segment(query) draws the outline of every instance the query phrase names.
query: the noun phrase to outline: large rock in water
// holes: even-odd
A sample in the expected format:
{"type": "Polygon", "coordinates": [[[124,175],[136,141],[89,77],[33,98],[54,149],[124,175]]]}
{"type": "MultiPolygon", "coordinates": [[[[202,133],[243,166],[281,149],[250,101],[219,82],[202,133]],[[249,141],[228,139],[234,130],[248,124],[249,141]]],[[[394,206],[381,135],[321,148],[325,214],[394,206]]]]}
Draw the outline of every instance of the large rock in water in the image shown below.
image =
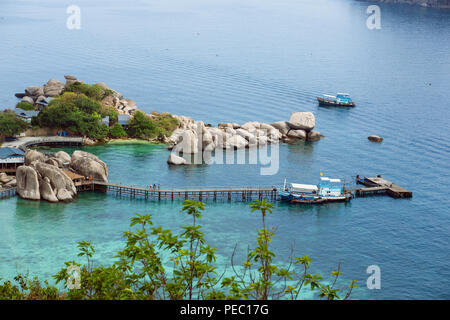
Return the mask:
{"type": "Polygon", "coordinates": [[[182,135],[182,140],[175,145],[173,149],[173,151],[177,153],[190,154],[194,154],[198,153],[198,138],[196,134],[192,131],[190,130],[185,130],[182,135]]]}
{"type": "Polygon", "coordinates": [[[105,163],[98,158],[94,155],[83,151],[77,150],[73,152],[70,165],[76,172],[86,177],[91,176],[96,180],[103,182],[108,182],[108,169],[105,163]]]}
{"type": "Polygon", "coordinates": [[[24,199],[35,200],[39,200],[41,199],[39,186],[38,175],[34,168],[25,165],[19,167],[16,172],[17,186],[17,192],[20,197],[24,199]]]}
{"type": "Polygon", "coordinates": [[[51,188],[59,201],[68,201],[72,200],[77,193],[76,188],[73,182],[62,170],[57,167],[46,163],[38,162],[34,164],[35,169],[39,174],[42,179],[48,179],[51,188]]]}
{"type": "Polygon", "coordinates": [[[298,130],[298,129],[307,131],[311,131],[315,126],[315,118],[312,112],[293,112],[290,117],[288,124],[291,129],[298,130]]]}
{"type": "Polygon", "coordinates": [[[173,153],[170,153],[169,157],[167,161],[168,164],[175,165],[183,165],[187,164],[187,161],[183,158],[173,153]]]}
{"type": "Polygon", "coordinates": [[[38,151],[30,149],[26,151],[24,157],[25,165],[29,166],[32,162],[36,161],[45,162],[46,160],[46,156],[42,153],[38,151]]]}
{"type": "Polygon", "coordinates": [[[375,135],[372,135],[368,137],[368,141],[369,140],[373,142],[382,142],[383,140],[383,138],[375,135]]]}

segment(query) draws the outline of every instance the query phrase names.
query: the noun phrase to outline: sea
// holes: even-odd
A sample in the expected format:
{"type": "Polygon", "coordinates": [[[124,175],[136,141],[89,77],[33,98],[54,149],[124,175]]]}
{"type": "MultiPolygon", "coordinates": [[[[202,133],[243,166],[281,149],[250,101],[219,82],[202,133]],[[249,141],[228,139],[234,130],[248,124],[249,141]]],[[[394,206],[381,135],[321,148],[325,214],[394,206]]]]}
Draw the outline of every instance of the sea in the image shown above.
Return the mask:
{"type": "MultiPolygon", "coordinates": [[[[378,16],[367,8],[373,3],[350,0],[168,0],[69,0],[1,0],[0,8],[0,109],[13,108],[18,101],[13,94],[33,85],[42,85],[52,78],[64,80],[64,75],[70,74],[87,83],[103,82],[136,102],[138,107],[147,112],[156,111],[188,116],[213,125],[223,122],[244,123],[248,121],[271,122],[288,120],[292,112],[310,111],[315,115],[316,129],[325,137],[319,141],[280,144],[271,156],[276,169],[270,174],[262,174],[265,163],[205,164],[171,167],[166,162],[170,152],[165,145],[104,145],[81,148],[98,156],[109,166],[109,182],[140,186],[158,184],[163,188],[226,186],[279,186],[286,182],[317,184],[321,175],[353,183],[356,175],[380,175],[413,192],[412,199],[396,199],[386,196],[355,198],[349,202],[302,206],[276,202],[265,222],[276,229],[272,247],[279,265],[289,263],[289,255],[312,257],[311,272],[321,274],[327,282],[340,263],[342,274],[337,283],[344,293],[350,280],[359,280],[350,299],[450,299],[450,211],[448,189],[450,182],[450,11],[415,6],[379,4],[378,16]],[[357,104],[354,108],[320,107],[315,100],[317,96],[347,91],[357,104]],[[378,267],[380,286],[372,287],[373,266],[378,267]],[[383,143],[373,143],[366,138],[376,134],[384,138],[383,143]],[[371,23],[375,17],[380,24],[377,30],[371,23]]],[[[94,263],[109,265],[124,244],[123,232],[130,230],[129,221],[136,213],[152,215],[154,224],[178,232],[192,220],[181,212],[181,201],[149,201],[89,192],[81,193],[72,204],[27,201],[16,197],[0,200],[0,279],[11,280],[20,272],[53,283],[52,276],[72,260],[83,262],[77,255],[77,241],[91,241],[96,250],[94,263]]],[[[236,246],[236,264],[241,263],[248,247],[255,247],[261,216],[251,211],[248,202],[207,201],[200,224],[209,244],[216,248],[218,269],[231,274],[231,256],[236,246]]],[[[301,298],[316,299],[316,295],[305,289],[301,298]]]]}

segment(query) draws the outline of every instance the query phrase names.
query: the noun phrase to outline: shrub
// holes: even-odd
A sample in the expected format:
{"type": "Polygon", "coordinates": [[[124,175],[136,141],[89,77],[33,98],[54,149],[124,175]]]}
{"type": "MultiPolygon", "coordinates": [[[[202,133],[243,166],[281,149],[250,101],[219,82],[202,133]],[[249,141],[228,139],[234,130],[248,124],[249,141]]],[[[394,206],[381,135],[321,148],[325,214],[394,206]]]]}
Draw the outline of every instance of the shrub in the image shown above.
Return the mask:
{"type": "Polygon", "coordinates": [[[28,103],[24,102],[19,102],[16,106],[16,108],[19,108],[23,110],[35,110],[35,107],[32,105],[28,103]]]}
{"type": "Polygon", "coordinates": [[[64,89],[64,93],[67,92],[71,92],[79,94],[83,94],[90,98],[91,98],[98,101],[101,100],[107,96],[112,95],[113,91],[109,89],[104,89],[100,86],[95,84],[93,85],[85,84],[77,81],[66,88],[64,89]]]}
{"type": "Polygon", "coordinates": [[[124,129],[120,124],[116,123],[113,127],[109,128],[109,133],[111,137],[115,138],[119,138],[126,137],[127,135],[126,131],[124,129]]]}

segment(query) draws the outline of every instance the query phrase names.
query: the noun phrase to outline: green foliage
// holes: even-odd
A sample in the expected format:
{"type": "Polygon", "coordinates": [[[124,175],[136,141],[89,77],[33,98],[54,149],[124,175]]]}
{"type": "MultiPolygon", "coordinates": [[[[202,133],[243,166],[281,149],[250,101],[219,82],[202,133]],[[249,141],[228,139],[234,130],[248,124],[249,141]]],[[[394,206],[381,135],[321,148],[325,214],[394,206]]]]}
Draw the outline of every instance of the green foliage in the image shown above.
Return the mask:
{"type": "Polygon", "coordinates": [[[99,101],[108,96],[113,94],[112,90],[108,89],[104,89],[100,86],[95,84],[93,85],[85,84],[77,81],[64,89],[63,93],[68,92],[70,92],[78,94],[82,94],[92,99],[99,101]]]}
{"type": "Polygon", "coordinates": [[[0,136],[8,137],[13,136],[22,132],[26,130],[29,126],[27,122],[18,117],[17,117],[15,113],[8,111],[4,111],[6,112],[0,112],[0,136]]]}
{"type": "Polygon", "coordinates": [[[24,110],[31,111],[31,110],[35,110],[35,107],[31,104],[24,102],[20,102],[16,105],[16,109],[17,108],[24,110]]]}
{"type": "Polygon", "coordinates": [[[50,101],[49,105],[40,112],[37,117],[32,119],[32,125],[36,126],[63,129],[75,134],[78,134],[97,139],[103,139],[109,134],[108,126],[101,123],[101,104],[83,94],[79,94],[68,92],[50,101]]]}
{"type": "Polygon", "coordinates": [[[109,128],[109,135],[113,138],[119,138],[126,137],[127,135],[126,131],[123,128],[119,123],[116,123],[114,126],[109,128]]]}
{"type": "MultiPolygon", "coordinates": [[[[65,262],[65,266],[53,278],[66,287],[64,293],[60,293],[46,282],[43,288],[37,280],[29,281],[20,276],[16,278],[20,286],[15,286],[7,281],[0,285],[0,299],[72,299],[76,300],[93,299],[111,299],[115,300],[126,299],[170,299],[174,300],[185,299],[298,299],[301,289],[308,288],[317,293],[319,297],[331,300],[342,298],[337,294],[342,290],[335,287],[337,280],[341,273],[339,264],[337,269],[332,272],[331,281],[324,283],[321,275],[308,273],[311,261],[310,256],[290,257],[290,261],[286,267],[275,264],[275,253],[270,250],[270,244],[274,235],[273,229],[265,227],[265,215],[272,212],[273,205],[265,200],[252,202],[251,211],[261,213],[263,228],[259,231],[255,248],[250,249],[240,271],[236,269],[233,261],[235,252],[231,259],[235,276],[227,277],[217,275],[216,262],[216,249],[209,246],[198,222],[202,217],[205,204],[199,201],[185,200],[181,212],[192,218],[192,224],[181,228],[181,233],[176,235],[169,230],[153,226],[152,216],[138,214],[131,219],[130,226],[131,230],[123,233],[126,242],[124,248],[117,253],[116,260],[111,266],[95,266],[93,262],[95,250],[90,242],[82,241],[78,243],[79,252],[78,257],[86,259],[85,265],[75,261],[65,262]],[[80,271],[80,285],[78,289],[68,285],[71,276],[68,271],[71,266],[78,266],[80,271]],[[170,271],[165,269],[171,265],[170,271]]],[[[345,299],[350,296],[352,289],[356,287],[356,280],[350,282],[345,299]]]]}
{"type": "Polygon", "coordinates": [[[6,281],[0,285],[0,300],[60,300],[64,299],[64,294],[59,293],[57,288],[53,286],[50,286],[48,282],[46,281],[42,284],[37,278],[29,279],[27,274],[24,276],[20,274],[14,278],[14,281],[18,283],[18,285],[13,285],[10,281],[6,281]]]}
{"type": "Polygon", "coordinates": [[[161,138],[164,136],[170,136],[173,130],[175,130],[179,123],[177,119],[167,113],[157,114],[154,113],[152,117],[146,115],[140,111],[136,111],[136,112],[128,127],[127,131],[129,136],[141,139],[146,139],[161,138]]]}

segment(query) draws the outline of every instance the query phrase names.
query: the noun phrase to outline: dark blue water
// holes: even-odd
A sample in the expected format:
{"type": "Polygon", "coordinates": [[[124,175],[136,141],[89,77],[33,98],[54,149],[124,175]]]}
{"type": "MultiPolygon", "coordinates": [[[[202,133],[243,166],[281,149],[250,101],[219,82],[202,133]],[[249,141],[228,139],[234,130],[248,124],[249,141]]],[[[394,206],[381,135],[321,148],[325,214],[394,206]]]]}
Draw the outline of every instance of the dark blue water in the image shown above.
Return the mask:
{"type": "MultiPolygon", "coordinates": [[[[168,151],[162,146],[113,146],[87,148],[106,162],[110,169],[110,181],[139,185],[158,183],[165,186],[270,185],[281,183],[286,176],[291,181],[316,183],[321,172],[328,176],[349,179],[356,174],[381,174],[414,193],[414,198],[398,200],[387,197],[358,198],[347,204],[328,204],[318,207],[299,207],[277,204],[268,222],[278,228],[274,248],[285,258],[295,241],[297,255],[310,254],[315,272],[330,273],[341,260],[345,280],[357,279],[360,286],[352,298],[385,299],[449,299],[450,271],[449,254],[450,212],[445,189],[450,184],[450,116],[448,94],[450,87],[450,12],[405,6],[381,6],[382,30],[369,30],[366,26],[366,3],[346,0],[292,1],[145,1],[41,1],[6,1],[0,2],[0,103],[3,108],[15,106],[15,94],[29,85],[45,83],[49,78],[63,79],[63,74],[72,74],[89,83],[103,81],[133,100],[145,111],[159,110],[185,115],[214,124],[224,121],[243,122],[250,120],[269,122],[288,119],[292,111],[311,111],[316,115],[317,130],[326,136],[320,142],[280,146],[278,174],[262,177],[259,165],[206,165],[170,168],[166,164],[168,151]],[[318,107],[315,101],[316,94],[349,91],[358,105],[351,110],[318,107]],[[72,4],[78,4],[82,11],[82,30],[67,30],[65,9],[72,4]],[[366,268],[372,264],[381,266],[382,290],[368,290],[366,268]],[[376,134],[386,138],[380,145],[369,142],[366,136],[376,134]]],[[[29,270],[31,274],[46,278],[57,272],[64,262],[76,258],[76,241],[91,240],[97,248],[99,262],[108,263],[122,244],[121,232],[127,230],[130,217],[137,212],[153,214],[156,223],[175,229],[189,221],[179,213],[179,203],[132,201],[96,194],[82,194],[76,202],[69,204],[54,204],[30,202],[15,198],[0,201],[0,277],[11,278],[19,271],[29,270]]],[[[244,252],[248,243],[253,246],[260,220],[243,203],[207,203],[203,224],[209,241],[220,250],[220,263],[226,266],[235,243],[244,252]]]]}

